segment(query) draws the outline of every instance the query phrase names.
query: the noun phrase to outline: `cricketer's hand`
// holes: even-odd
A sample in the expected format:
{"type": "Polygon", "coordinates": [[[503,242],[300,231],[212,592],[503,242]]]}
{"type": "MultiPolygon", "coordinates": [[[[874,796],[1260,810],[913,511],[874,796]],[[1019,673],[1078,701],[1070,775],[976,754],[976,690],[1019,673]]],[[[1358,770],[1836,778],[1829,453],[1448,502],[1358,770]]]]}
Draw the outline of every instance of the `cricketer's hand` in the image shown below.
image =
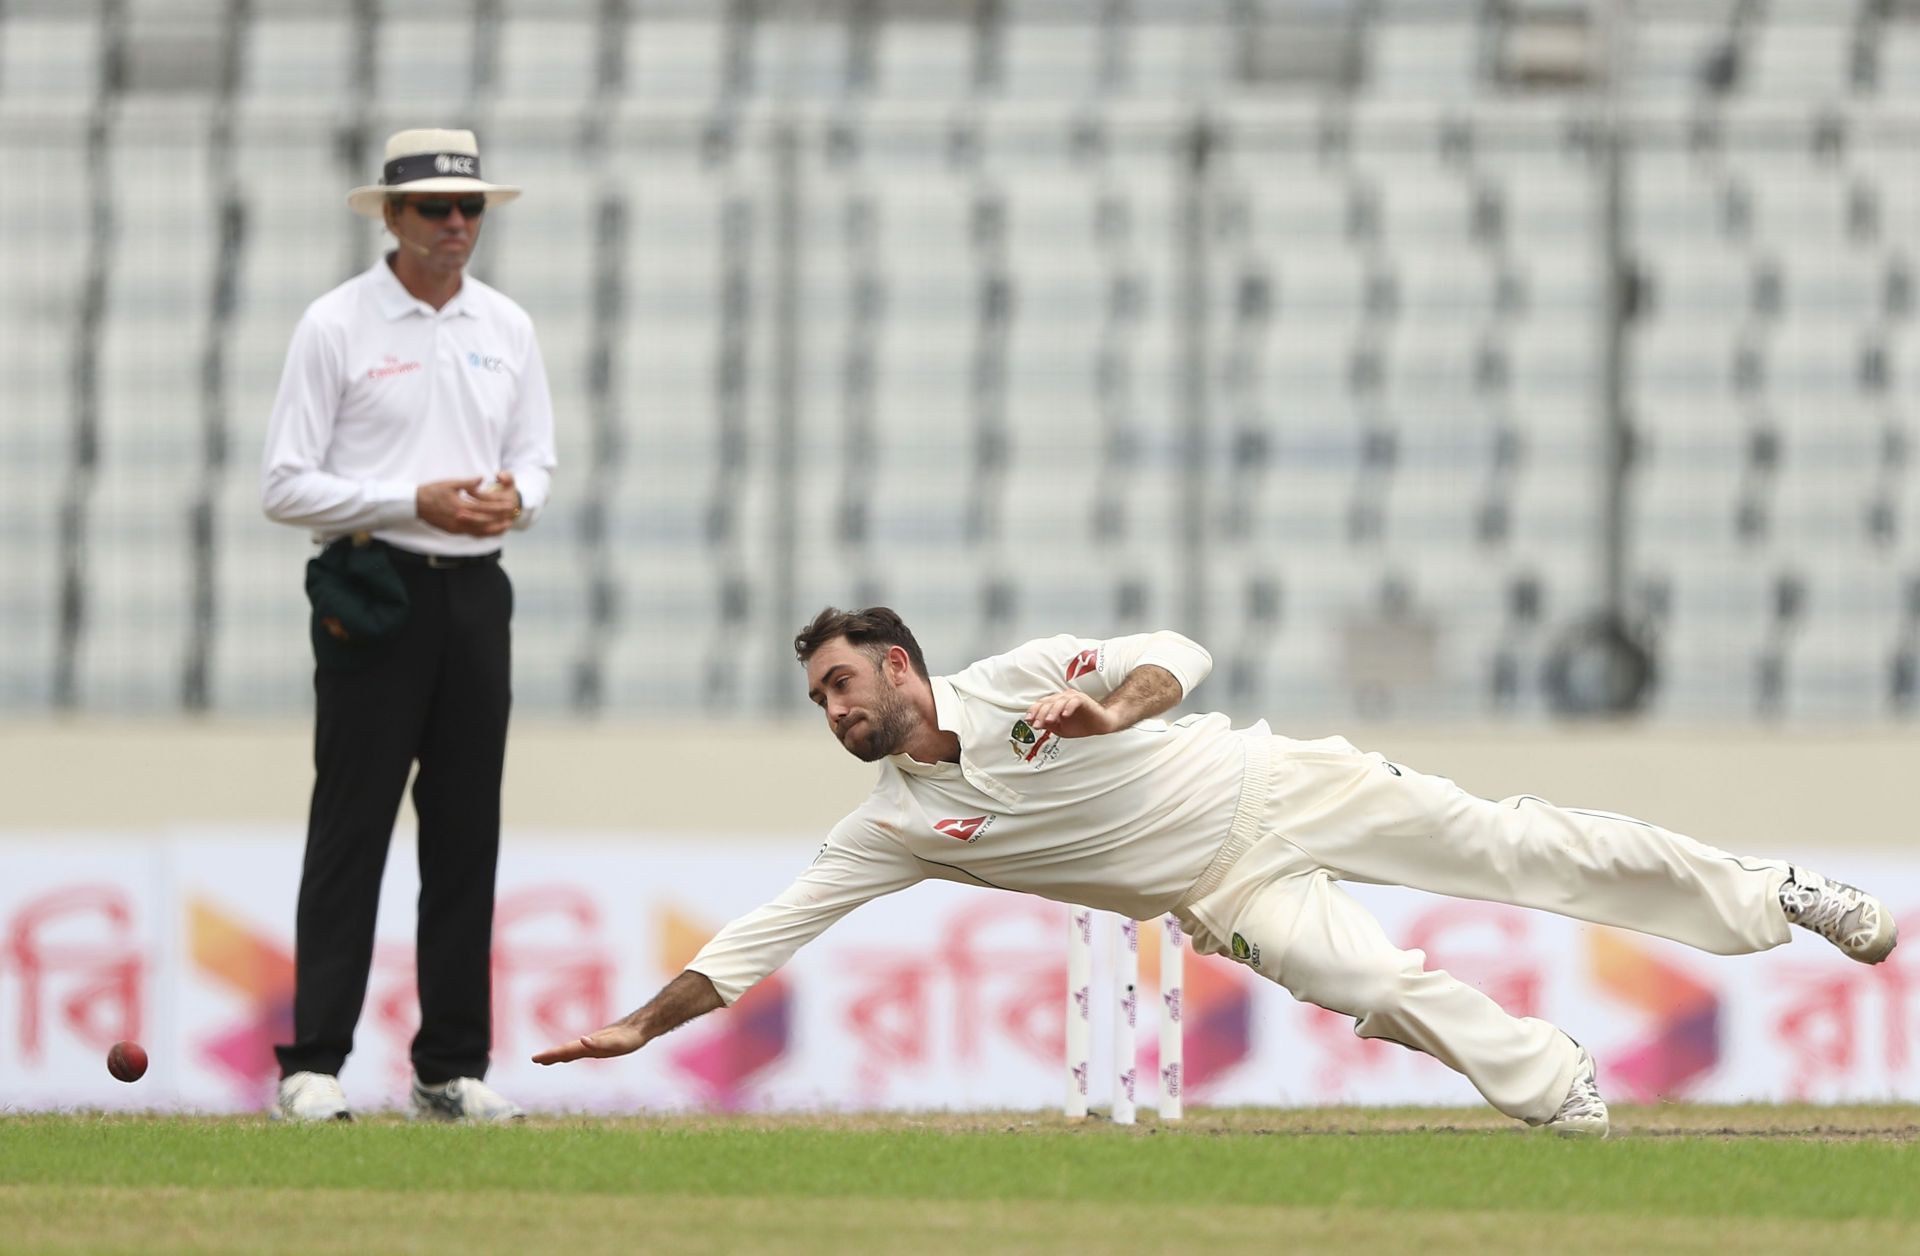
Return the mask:
{"type": "Polygon", "coordinates": [[[665,1033],[694,1018],[725,1005],[708,976],[688,970],[675,977],[647,1005],[596,1032],[536,1054],[532,1058],[537,1063],[547,1065],[587,1058],[609,1058],[633,1053],[659,1034],[665,1033]]]}
{"type": "Polygon", "coordinates": [[[1034,728],[1068,738],[1088,737],[1114,732],[1126,726],[1104,705],[1087,694],[1074,690],[1064,690],[1044,696],[1030,706],[1026,718],[1034,728]]]}
{"type": "Polygon", "coordinates": [[[610,1058],[633,1053],[646,1043],[647,1037],[639,1027],[623,1021],[608,1026],[596,1032],[550,1048],[532,1056],[534,1062],[545,1065],[569,1062],[585,1058],[610,1058]]]}

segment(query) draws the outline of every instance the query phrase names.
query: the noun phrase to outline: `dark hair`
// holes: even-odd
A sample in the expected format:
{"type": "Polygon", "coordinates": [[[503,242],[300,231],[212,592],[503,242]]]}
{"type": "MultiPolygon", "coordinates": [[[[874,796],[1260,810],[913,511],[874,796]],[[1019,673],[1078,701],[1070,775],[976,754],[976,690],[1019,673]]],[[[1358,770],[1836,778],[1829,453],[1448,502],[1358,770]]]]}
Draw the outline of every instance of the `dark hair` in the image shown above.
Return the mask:
{"type": "Polygon", "coordinates": [[[929,675],[921,648],[908,627],[897,613],[883,605],[856,611],[846,611],[830,606],[821,611],[794,639],[796,658],[804,665],[821,648],[833,640],[844,637],[851,645],[862,648],[878,661],[889,647],[897,645],[905,650],[915,671],[925,680],[929,675]]]}

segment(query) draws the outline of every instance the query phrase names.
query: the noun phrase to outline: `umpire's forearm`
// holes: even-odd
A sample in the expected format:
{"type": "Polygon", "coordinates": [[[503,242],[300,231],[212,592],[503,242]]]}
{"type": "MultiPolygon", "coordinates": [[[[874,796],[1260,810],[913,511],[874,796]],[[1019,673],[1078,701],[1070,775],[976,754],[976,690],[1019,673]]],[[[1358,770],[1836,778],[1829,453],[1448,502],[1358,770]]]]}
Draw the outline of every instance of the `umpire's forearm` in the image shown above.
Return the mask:
{"type": "Polygon", "coordinates": [[[709,978],[703,974],[687,969],[673,979],[648,1003],[628,1016],[624,1022],[640,1030],[648,1042],[694,1019],[725,1005],[709,978]]]}

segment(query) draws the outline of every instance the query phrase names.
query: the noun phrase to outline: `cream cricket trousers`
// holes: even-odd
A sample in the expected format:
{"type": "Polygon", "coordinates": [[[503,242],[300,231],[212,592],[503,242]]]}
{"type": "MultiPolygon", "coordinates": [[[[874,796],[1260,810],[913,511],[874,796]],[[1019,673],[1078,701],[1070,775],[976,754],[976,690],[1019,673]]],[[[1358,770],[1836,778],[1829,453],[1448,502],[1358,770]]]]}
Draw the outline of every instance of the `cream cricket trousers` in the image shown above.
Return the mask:
{"type": "Polygon", "coordinates": [[[1537,1125],[1550,1119],[1572,1086],[1579,1050],[1565,1034],[1543,1020],[1512,1017],[1482,993],[1439,970],[1426,970],[1423,952],[1396,949],[1374,918],[1336,884],[1340,880],[1402,886],[1456,897],[1505,903],[1668,938],[1714,953],[1739,955],[1787,942],[1790,930],[1777,897],[1789,866],[1779,861],[1741,858],[1627,816],[1562,808],[1527,795],[1494,802],[1469,794],[1447,779],[1421,774],[1340,739],[1272,740],[1271,798],[1263,838],[1235,863],[1219,887],[1189,906],[1197,948],[1245,961],[1299,999],[1355,1018],[1358,1036],[1389,1040],[1425,1052],[1464,1075],[1500,1111],[1537,1125]]]}

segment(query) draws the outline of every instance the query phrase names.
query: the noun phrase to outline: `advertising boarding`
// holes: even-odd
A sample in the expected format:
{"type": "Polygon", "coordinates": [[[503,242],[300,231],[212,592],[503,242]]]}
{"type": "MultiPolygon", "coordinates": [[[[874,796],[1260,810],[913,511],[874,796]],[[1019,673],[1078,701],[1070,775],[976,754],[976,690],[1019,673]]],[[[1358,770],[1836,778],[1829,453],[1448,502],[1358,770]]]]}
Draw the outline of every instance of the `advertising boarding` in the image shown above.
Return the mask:
{"type": "MultiPolygon", "coordinates": [[[[818,838],[716,840],[711,834],[507,834],[503,845],[493,954],[494,1054],[489,1081],[532,1111],[1056,1110],[1063,1101],[1067,907],[1027,896],[928,882],[856,910],[742,999],[624,1059],[542,1069],[529,1055],[630,1012],[676,974],[720,925],[776,894],[812,858],[818,838]]],[[[300,834],[250,830],[0,835],[0,1111],[84,1108],[225,1112],[265,1110],[278,1075],[271,1047],[289,1035],[300,834]],[[107,1075],[105,1052],[122,1038],[146,1044],[152,1070],[131,1086],[107,1075]]],[[[1809,934],[1767,953],[1729,958],[1531,911],[1368,886],[1348,886],[1397,941],[1518,1013],[1545,1017],[1592,1049],[1604,1091],[1616,1101],[1919,1101],[1920,948],[1910,943],[1879,967],[1860,967],[1809,934]]],[[[1231,958],[1186,956],[1183,998],[1187,1106],[1480,1103],[1463,1080],[1422,1054],[1354,1036],[1351,1019],[1304,1005],[1231,958]]],[[[412,932],[417,883],[409,834],[396,834],[384,885],[370,988],[342,1085],[363,1111],[404,1104],[417,1011],[412,932]]],[[[1903,938],[1920,937],[1920,860],[1823,852],[1822,871],[1876,889],[1901,917],[1903,938]]],[[[1159,955],[1142,947],[1137,1038],[1142,1111],[1155,1107],[1159,955]]],[[[1091,1103],[1099,1111],[1112,1075],[1111,1002],[1095,1004],[1091,1103]]],[[[1095,989],[1105,989],[1106,953],[1095,954],[1095,989]]]]}

